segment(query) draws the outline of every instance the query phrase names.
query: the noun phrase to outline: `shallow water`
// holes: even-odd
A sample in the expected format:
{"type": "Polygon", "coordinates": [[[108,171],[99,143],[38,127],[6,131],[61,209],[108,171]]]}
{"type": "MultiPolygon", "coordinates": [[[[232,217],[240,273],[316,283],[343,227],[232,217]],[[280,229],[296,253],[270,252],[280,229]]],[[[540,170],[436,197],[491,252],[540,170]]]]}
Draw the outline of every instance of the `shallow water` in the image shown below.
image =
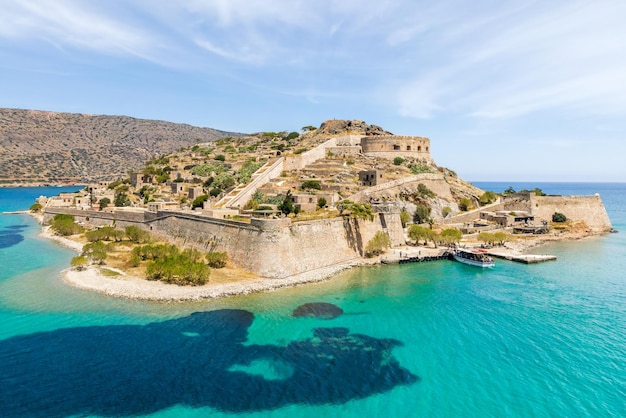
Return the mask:
{"type": "MultiPolygon", "coordinates": [[[[558,261],[529,266],[498,260],[496,268],[486,271],[447,261],[422,264],[361,268],[343,273],[331,281],[261,294],[198,302],[174,303],[138,302],[112,298],[66,286],[58,277],[73,255],[71,251],[37,237],[38,227],[29,216],[0,216],[0,244],[0,416],[239,416],[244,417],[395,416],[625,416],[626,391],[626,232],[570,243],[557,243],[536,251],[558,255],[558,261]],[[333,319],[292,317],[297,306],[313,302],[328,302],[342,308],[343,314],[333,319]]],[[[600,192],[616,229],[626,226],[626,185],[548,184],[539,186],[547,193],[586,194],[600,192]]],[[[46,192],[34,189],[0,189],[0,211],[27,208],[35,197],[46,192]]],[[[475,184],[493,191],[505,190],[510,184],[475,184]]],[[[515,189],[538,187],[513,184],[515,189]]]]}

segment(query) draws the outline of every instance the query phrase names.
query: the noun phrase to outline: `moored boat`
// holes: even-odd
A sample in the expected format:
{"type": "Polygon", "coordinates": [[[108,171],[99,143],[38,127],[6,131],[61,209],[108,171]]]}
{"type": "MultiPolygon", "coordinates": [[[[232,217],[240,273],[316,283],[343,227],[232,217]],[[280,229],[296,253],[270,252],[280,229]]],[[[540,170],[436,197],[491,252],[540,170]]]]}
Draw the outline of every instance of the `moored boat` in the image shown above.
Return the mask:
{"type": "Polygon", "coordinates": [[[490,267],[494,267],[495,265],[493,258],[488,255],[483,251],[475,250],[457,249],[452,253],[455,260],[468,265],[485,268],[490,267]]]}

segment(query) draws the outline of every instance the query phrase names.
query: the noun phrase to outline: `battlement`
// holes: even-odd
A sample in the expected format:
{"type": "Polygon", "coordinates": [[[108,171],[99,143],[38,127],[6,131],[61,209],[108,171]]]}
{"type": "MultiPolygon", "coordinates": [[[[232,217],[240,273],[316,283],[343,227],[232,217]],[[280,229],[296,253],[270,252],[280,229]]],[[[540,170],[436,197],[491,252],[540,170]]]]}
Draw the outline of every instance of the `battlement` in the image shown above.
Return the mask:
{"type": "Polygon", "coordinates": [[[361,138],[361,145],[363,153],[370,156],[384,158],[392,159],[396,157],[411,157],[421,159],[431,159],[430,152],[430,139],[425,137],[413,136],[381,135],[377,136],[370,136],[361,138]]]}

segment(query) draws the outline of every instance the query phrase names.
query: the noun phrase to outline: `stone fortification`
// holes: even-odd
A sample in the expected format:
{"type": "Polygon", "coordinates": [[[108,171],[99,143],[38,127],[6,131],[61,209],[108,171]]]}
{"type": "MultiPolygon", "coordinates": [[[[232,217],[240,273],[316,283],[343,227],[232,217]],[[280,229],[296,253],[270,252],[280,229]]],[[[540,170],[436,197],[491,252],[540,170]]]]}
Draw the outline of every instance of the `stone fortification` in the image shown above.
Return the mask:
{"type": "Polygon", "coordinates": [[[327,158],[327,148],[337,146],[337,142],[335,138],[332,138],[310,150],[299,155],[287,156],[284,161],[284,170],[300,170],[313,163],[321,159],[327,158]]]}
{"type": "Polygon", "coordinates": [[[389,159],[392,159],[399,156],[405,158],[409,157],[426,160],[432,160],[430,153],[430,139],[423,137],[413,136],[379,135],[381,136],[363,137],[361,140],[361,146],[364,154],[370,156],[389,159]]]}
{"type": "Polygon", "coordinates": [[[420,183],[424,184],[438,196],[440,196],[447,200],[453,201],[454,199],[450,191],[450,186],[446,183],[444,175],[436,173],[424,173],[416,175],[410,176],[387,182],[370,187],[349,197],[351,201],[368,203],[374,200],[396,200],[400,194],[410,194],[416,192],[417,188],[420,183]]]}
{"type": "Polygon", "coordinates": [[[73,214],[77,221],[99,226],[114,225],[120,228],[130,225],[136,225],[160,237],[178,245],[197,248],[204,251],[211,247],[218,251],[225,251],[235,263],[259,275],[270,278],[281,278],[355,260],[363,256],[365,246],[378,230],[388,231],[394,245],[405,244],[398,212],[377,213],[373,221],[361,220],[345,217],[294,223],[289,219],[252,219],[251,224],[230,220],[212,218],[191,213],[159,211],[155,213],[110,213],[57,208],[46,211],[44,220],[48,221],[57,213],[73,214]]]}
{"type": "Polygon", "coordinates": [[[442,221],[447,224],[471,222],[479,218],[482,211],[494,211],[504,210],[510,212],[522,211],[532,214],[535,218],[535,223],[552,220],[552,215],[556,212],[562,213],[569,219],[575,221],[584,221],[595,233],[611,231],[612,227],[610,220],[599,195],[587,196],[537,196],[532,193],[522,193],[504,197],[501,202],[458,215],[442,221]]]}
{"type": "Polygon", "coordinates": [[[558,212],[563,214],[569,219],[579,221],[583,221],[595,232],[607,232],[613,228],[605,208],[599,195],[585,196],[540,196],[530,195],[530,202],[531,212],[536,219],[551,220],[553,213],[558,212]]]}

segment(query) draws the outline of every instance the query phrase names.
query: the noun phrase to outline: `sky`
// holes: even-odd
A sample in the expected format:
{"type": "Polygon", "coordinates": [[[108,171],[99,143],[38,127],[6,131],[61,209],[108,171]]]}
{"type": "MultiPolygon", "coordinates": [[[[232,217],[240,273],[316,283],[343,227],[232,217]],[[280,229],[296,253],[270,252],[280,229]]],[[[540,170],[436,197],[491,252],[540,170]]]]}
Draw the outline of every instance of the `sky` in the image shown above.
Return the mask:
{"type": "Polygon", "coordinates": [[[454,170],[466,181],[626,181],[626,0],[518,0],[432,1],[410,0],[107,0],[0,0],[0,107],[94,114],[120,115],[184,123],[236,132],[293,131],[331,119],[361,120],[400,135],[426,136],[431,139],[431,154],[437,164],[454,170]]]}

